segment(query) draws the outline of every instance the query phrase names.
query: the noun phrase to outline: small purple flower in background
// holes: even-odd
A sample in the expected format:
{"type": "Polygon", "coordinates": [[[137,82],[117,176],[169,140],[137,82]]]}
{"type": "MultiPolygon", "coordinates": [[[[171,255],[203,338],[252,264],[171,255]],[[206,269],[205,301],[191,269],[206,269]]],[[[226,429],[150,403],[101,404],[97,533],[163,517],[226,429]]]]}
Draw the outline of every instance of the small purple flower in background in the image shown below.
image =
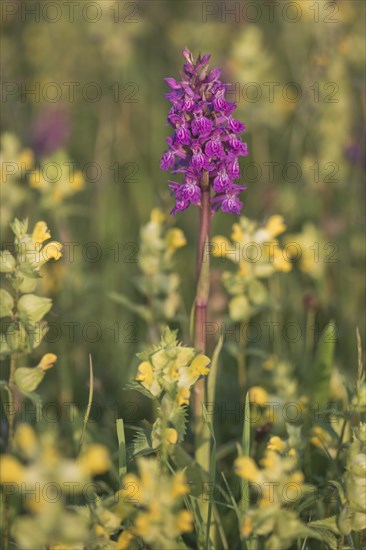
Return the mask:
{"type": "Polygon", "coordinates": [[[170,182],[170,188],[176,199],[176,203],[172,213],[184,210],[192,204],[200,205],[201,200],[202,182],[206,181],[215,194],[210,201],[213,212],[220,209],[224,212],[240,214],[242,204],[237,195],[246,188],[233,182],[241,177],[238,156],[248,156],[247,144],[241,141],[239,134],[246,130],[245,126],[231,115],[237,104],[225,100],[225,93],[228,86],[219,80],[221,72],[218,68],[208,71],[209,55],[199,56],[195,63],[190,50],[184,49],[183,54],[186,60],[184,64],[182,80],[179,82],[172,78],[165,79],[170,89],[166,96],[172,104],[168,117],[168,122],[174,129],[173,135],[167,138],[168,148],[161,157],[160,165],[163,170],[170,170],[174,173],[185,173],[184,183],[170,182]]]}
{"type": "Polygon", "coordinates": [[[70,139],[71,131],[70,116],[66,110],[56,107],[51,107],[41,111],[33,123],[31,132],[32,142],[32,146],[38,155],[44,156],[48,155],[61,148],[66,147],[70,139]]]}

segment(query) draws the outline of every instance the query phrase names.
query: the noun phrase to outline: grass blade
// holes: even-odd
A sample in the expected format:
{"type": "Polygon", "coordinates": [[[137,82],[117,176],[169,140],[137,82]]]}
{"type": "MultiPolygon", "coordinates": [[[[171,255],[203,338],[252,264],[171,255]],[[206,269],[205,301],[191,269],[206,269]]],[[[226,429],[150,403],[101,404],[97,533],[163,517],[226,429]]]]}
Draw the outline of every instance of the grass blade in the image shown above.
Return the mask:
{"type": "Polygon", "coordinates": [[[89,392],[87,408],[84,416],[82,432],[80,437],[79,446],[79,452],[80,452],[83,444],[84,436],[89,417],[91,409],[93,397],[93,373],[92,358],[90,353],[89,356],[89,392]]]}
{"type": "Polygon", "coordinates": [[[116,424],[118,443],[119,470],[119,477],[121,481],[127,472],[126,446],[125,438],[124,423],[122,418],[116,419],[116,424]]]}

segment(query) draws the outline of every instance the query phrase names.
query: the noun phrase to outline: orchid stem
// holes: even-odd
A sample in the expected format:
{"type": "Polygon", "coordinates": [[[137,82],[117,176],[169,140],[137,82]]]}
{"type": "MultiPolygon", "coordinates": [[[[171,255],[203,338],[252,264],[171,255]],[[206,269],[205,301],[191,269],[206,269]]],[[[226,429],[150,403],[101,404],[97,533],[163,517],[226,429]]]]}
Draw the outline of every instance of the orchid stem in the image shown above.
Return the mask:
{"type": "MultiPolygon", "coordinates": [[[[195,301],[195,329],[194,346],[204,354],[206,350],[206,334],[207,308],[209,289],[209,257],[208,248],[210,236],[211,209],[210,200],[210,189],[207,175],[202,178],[201,187],[201,202],[198,245],[196,269],[197,283],[197,289],[195,301]]],[[[194,426],[196,458],[197,461],[207,472],[209,464],[209,439],[206,440],[205,433],[205,425],[203,421],[203,409],[202,405],[206,403],[206,383],[204,378],[200,378],[194,386],[194,426]]]]}

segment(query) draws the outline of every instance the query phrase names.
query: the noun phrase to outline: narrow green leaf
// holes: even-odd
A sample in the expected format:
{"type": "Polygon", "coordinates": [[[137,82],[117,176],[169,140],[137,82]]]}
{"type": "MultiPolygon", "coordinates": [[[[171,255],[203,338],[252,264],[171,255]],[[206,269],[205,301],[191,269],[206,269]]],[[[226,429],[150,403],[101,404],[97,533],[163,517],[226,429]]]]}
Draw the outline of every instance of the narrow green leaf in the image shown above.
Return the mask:
{"type": "Polygon", "coordinates": [[[212,410],[216,410],[214,409],[215,399],[215,394],[216,384],[218,369],[218,361],[219,357],[223,344],[223,335],[221,335],[213,353],[210,369],[209,375],[208,376],[207,385],[208,403],[213,404],[212,410]]]}
{"type": "Polygon", "coordinates": [[[84,436],[89,417],[91,409],[93,397],[93,373],[92,358],[90,354],[89,357],[89,392],[87,408],[84,417],[82,430],[79,443],[79,453],[81,449],[82,448],[84,436]]]}
{"type": "Polygon", "coordinates": [[[119,477],[121,481],[127,472],[126,447],[125,435],[123,418],[116,419],[116,424],[118,443],[119,470],[119,477]]]}
{"type": "Polygon", "coordinates": [[[332,320],[325,328],[322,334],[320,342],[318,346],[315,362],[313,369],[312,384],[311,394],[313,403],[317,403],[324,407],[326,406],[329,400],[330,388],[330,383],[336,339],[336,328],[335,324],[332,320]]]}

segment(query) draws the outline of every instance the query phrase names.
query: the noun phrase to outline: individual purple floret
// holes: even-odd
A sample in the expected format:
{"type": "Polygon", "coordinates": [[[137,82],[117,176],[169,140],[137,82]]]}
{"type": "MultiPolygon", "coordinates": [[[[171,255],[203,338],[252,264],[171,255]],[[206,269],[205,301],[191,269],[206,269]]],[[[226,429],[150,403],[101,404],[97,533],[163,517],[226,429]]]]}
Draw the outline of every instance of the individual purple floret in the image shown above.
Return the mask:
{"type": "Polygon", "coordinates": [[[167,138],[168,150],[164,152],[160,162],[161,169],[185,174],[183,183],[170,182],[170,188],[176,199],[176,203],[172,213],[184,210],[192,204],[200,205],[202,181],[209,182],[209,186],[212,190],[211,207],[213,211],[220,209],[224,212],[240,214],[242,204],[237,195],[246,188],[233,182],[241,177],[238,156],[248,156],[247,144],[241,141],[239,134],[246,130],[245,125],[232,116],[237,104],[224,99],[228,86],[219,80],[221,72],[219,68],[208,71],[209,55],[199,56],[195,63],[190,50],[184,49],[183,54],[186,61],[183,67],[182,80],[179,82],[172,78],[165,79],[170,89],[166,96],[172,104],[167,121],[174,129],[173,135],[167,138]]]}

